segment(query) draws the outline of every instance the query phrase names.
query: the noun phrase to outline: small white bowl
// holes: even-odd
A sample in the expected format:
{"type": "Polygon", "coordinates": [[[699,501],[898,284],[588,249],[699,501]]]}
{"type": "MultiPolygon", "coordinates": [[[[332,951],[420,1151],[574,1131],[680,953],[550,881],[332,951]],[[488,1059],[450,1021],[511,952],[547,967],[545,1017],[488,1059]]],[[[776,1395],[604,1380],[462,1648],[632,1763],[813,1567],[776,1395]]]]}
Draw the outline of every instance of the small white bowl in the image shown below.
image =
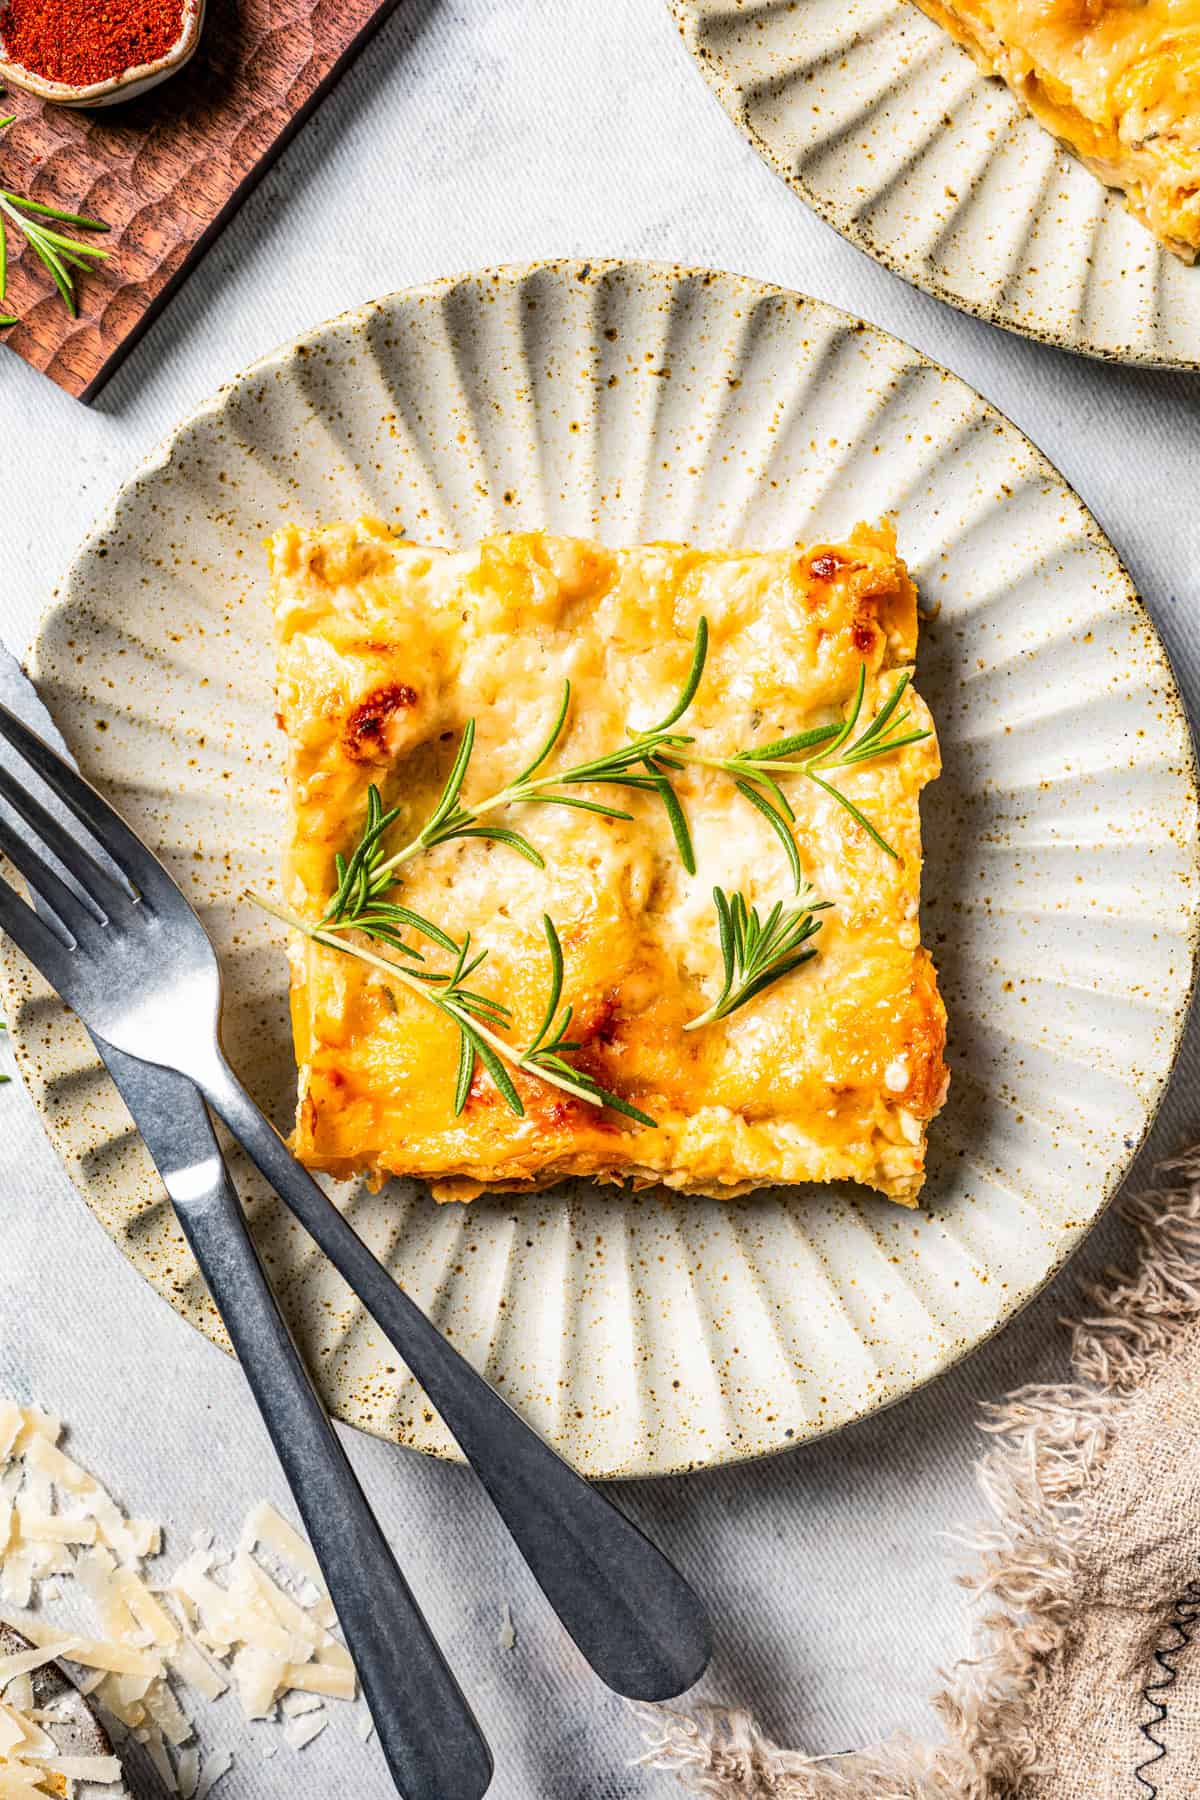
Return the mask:
{"type": "Polygon", "coordinates": [[[104,107],[132,100],[163,82],[187,64],[197,48],[204,21],[206,0],[183,0],[181,33],[175,45],[162,57],[153,62],[128,69],[104,81],[84,86],[66,84],[51,80],[6,59],[2,34],[0,38],[0,83],[22,90],[53,104],[77,108],[104,107]]]}

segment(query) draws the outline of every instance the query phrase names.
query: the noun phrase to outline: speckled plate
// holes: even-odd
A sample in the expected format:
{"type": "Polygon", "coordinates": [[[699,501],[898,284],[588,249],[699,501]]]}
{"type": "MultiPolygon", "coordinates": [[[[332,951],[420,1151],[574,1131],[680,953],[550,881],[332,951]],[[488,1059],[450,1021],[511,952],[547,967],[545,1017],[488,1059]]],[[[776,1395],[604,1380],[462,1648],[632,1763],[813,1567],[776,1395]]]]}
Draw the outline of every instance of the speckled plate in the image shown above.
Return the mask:
{"type": "MultiPolygon", "coordinates": [[[[1191,982],[1198,899],[1195,783],[1189,738],[1164,652],[1118,561],[1081,503],[1018,431],[955,378],[896,341],[814,301],[730,275],[629,264],[561,264],[467,276],[387,299],[324,326],[251,369],[195,414],[125,489],[79,554],[38,637],[35,674],[79,761],[161,853],[198,903],[225,964],[230,1056],[282,1128],[290,1123],[294,1079],[282,949],[273,927],[235,897],[272,880],[283,826],[282,740],[275,726],[262,538],[276,523],[372,512],[441,545],[518,525],[597,535],[616,544],[655,538],[768,545],[833,534],[890,510],[929,607],[918,677],[939,722],[947,772],[926,794],[925,936],[936,953],[951,1020],[952,1098],[934,1128],[925,1210],[914,1215],[858,1190],[773,1190],[729,1204],[573,1184],[551,1194],[436,1207],[417,1185],[339,1190],[353,1222],[457,1343],[552,1440],[595,1476],[649,1474],[759,1455],[842,1425],[923,1383],[999,1326],[1054,1271],[1115,1191],[1168,1078],[1191,982]]],[[[139,1141],[75,1021],[8,956],[6,1004],[22,1068],[51,1135],[90,1206],[132,1262],[184,1316],[220,1340],[220,1329],[139,1141]]],[[[280,1208],[241,1164],[236,1171],[272,1275],[333,1405],[346,1420],[439,1454],[449,1441],[375,1328],[280,1208]]]]}
{"type": "Polygon", "coordinates": [[[1189,268],[1162,246],[1093,175],[1027,114],[1000,81],[986,77],[965,50],[909,0],[668,0],[685,42],[723,106],[765,160],[835,229],[892,270],[939,298],[997,324],[1075,351],[1124,362],[1200,369],[1200,264],[1189,268]]]}

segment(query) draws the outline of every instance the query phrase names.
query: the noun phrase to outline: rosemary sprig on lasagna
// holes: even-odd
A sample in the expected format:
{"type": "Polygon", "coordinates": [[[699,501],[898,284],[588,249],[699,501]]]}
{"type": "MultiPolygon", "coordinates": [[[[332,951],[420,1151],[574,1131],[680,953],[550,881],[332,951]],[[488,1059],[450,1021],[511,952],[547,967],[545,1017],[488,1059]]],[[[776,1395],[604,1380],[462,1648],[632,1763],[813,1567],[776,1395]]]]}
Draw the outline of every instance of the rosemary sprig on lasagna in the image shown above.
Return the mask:
{"type": "Polygon", "coordinates": [[[930,738],[929,729],[903,730],[912,715],[907,708],[897,711],[912,676],[907,670],[899,676],[882,708],[853,742],[849,742],[861,717],[866,681],[866,665],[861,665],[850,713],[840,726],[831,724],[781,738],[766,745],[742,750],[727,758],[708,758],[689,753],[685,761],[724,771],[733,777],[738,791],[762,814],[780,841],[787,856],[797,894],[802,890],[803,876],[792,828],[796,815],[777,777],[795,772],[806,777],[844,809],[886,855],[898,861],[899,854],[862,810],[826,776],[836,769],[856,767],[930,738]]]}
{"type": "Polygon", "coordinates": [[[522,1117],[525,1109],[508,1068],[529,1074],[588,1104],[618,1112],[650,1128],[657,1121],[621,1097],[601,1087],[588,1073],[573,1066],[566,1058],[583,1047],[566,1036],[574,1013],[568,1004],[559,1015],[564,976],[561,943],[551,917],[542,915],[551,959],[551,989],[545,1013],[533,1039],[523,1050],[499,1034],[511,1024],[510,1008],[467,985],[487,956],[486,948],[472,955],[469,931],[459,944],[436,924],[403,907],[384,908],[389,916],[369,929],[354,924],[352,928],[374,936],[411,959],[408,965],[384,957],[341,935],[352,925],[322,920],[315,924],[250,892],[245,896],[272,916],[322,945],[348,954],[422,996],[454,1022],[459,1034],[459,1059],[454,1098],[455,1117],[465,1110],[478,1065],[482,1065],[511,1112],[522,1117]],[[452,968],[445,972],[410,965],[425,963],[420,952],[399,937],[399,923],[389,915],[404,915],[403,922],[455,956],[452,968]]]}
{"type": "Polygon", "coordinates": [[[399,808],[384,812],[378,792],[371,787],[365,830],[349,860],[337,858],[338,885],[327,911],[326,920],[358,924],[360,914],[374,909],[396,881],[396,871],[426,849],[458,839],[485,839],[506,844],[541,869],[545,859],[522,833],[492,823],[487,816],[507,807],[533,804],[563,806],[626,822],[632,814],[564,789],[598,785],[654,793],[664,806],[680,856],[688,873],[695,873],[695,856],[688,824],[671,782],[666,752],[692,741],[671,729],[691,704],[702,675],[707,652],[708,622],[699,620],[689,674],[672,710],[655,726],[630,734],[628,742],[607,754],[561,770],[545,771],[545,766],[561,736],[570,709],[572,686],[566,681],[556,717],[531,762],[502,788],[474,805],[461,798],[475,744],[475,720],[468,721],[453,764],[435,808],[417,835],[395,852],[385,854],[381,840],[399,815],[399,808]]]}
{"type": "Polygon", "coordinates": [[[831,903],[808,900],[811,889],[806,890],[804,904],[787,912],[779,901],[764,920],[740,891],[729,895],[717,886],[713,891],[724,970],[724,984],[717,1000],[684,1027],[693,1030],[731,1015],[767,988],[818,954],[809,942],[824,923],[815,914],[829,909],[831,903]]]}
{"type": "Polygon", "coordinates": [[[370,786],[364,830],[349,858],[335,858],[338,882],[322,922],[356,928],[404,950],[397,930],[414,922],[405,909],[388,903],[399,869],[429,847],[457,840],[483,839],[507,845],[539,869],[546,866],[542,855],[524,834],[493,822],[488,816],[511,805],[562,805],[628,823],[630,813],[563,788],[604,785],[656,794],[664,807],[683,866],[689,874],[697,873],[691,831],[671,777],[689,765],[712,768],[731,775],[739,792],[766,819],[783,847],[798,895],[803,887],[803,874],[793,831],[795,812],[778,780],[780,774],[802,773],[835,800],[887,855],[898,861],[898,853],[861,809],[826,777],[826,773],[880,758],[930,737],[928,729],[904,731],[911,714],[897,709],[911,677],[907,671],[899,677],[880,712],[849,745],[862,712],[867,668],[862,665],[848,718],[720,758],[705,757],[693,751],[694,737],[673,729],[692,703],[704,672],[708,645],[708,622],[700,618],[688,676],[672,710],[657,725],[631,734],[627,743],[596,758],[558,770],[544,768],[564,730],[573,692],[566,681],[554,721],[532,760],[508,784],[474,805],[461,798],[475,745],[476,721],[469,720],[437,804],[420,831],[398,850],[387,854],[383,841],[402,809],[385,810],[377,787],[370,786]]]}
{"type": "Polygon", "coordinates": [[[543,914],[543,922],[551,957],[551,991],[542,1021],[531,1043],[518,1060],[520,1067],[533,1072],[579,1098],[624,1114],[643,1125],[655,1127],[655,1120],[622,1098],[600,1087],[590,1075],[568,1063],[565,1057],[583,1047],[580,1043],[568,1040],[567,1035],[574,1009],[568,1004],[559,1015],[564,975],[563,957],[557,931],[549,914],[543,914]]]}

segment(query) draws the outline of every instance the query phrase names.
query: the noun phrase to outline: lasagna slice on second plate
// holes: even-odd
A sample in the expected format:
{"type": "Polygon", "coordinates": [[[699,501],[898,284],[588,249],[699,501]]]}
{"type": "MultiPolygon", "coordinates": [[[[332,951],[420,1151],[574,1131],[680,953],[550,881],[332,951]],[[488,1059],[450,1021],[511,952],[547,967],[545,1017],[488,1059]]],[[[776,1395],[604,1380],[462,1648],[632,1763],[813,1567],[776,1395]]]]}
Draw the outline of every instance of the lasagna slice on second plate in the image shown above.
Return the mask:
{"type": "Polygon", "coordinates": [[[1200,252],[1200,0],[918,0],[924,11],[949,30],[989,74],[1000,75],[1035,118],[1071,148],[1104,183],[1124,192],[1129,207],[1175,254],[1192,263],[1200,252]]]}

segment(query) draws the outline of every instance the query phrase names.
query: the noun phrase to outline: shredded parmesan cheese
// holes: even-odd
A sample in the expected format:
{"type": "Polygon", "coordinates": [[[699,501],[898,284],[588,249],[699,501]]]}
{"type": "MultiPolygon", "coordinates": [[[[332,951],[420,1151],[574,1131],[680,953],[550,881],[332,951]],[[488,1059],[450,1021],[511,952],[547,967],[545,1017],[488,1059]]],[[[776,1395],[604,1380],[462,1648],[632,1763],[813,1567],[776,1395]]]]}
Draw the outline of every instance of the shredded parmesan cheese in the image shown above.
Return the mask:
{"type": "Polygon", "coordinates": [[[42,1667],[60,1656],[73,1650],[75,1641],[69,1638],[63,1638],[59,1642],[42,1645],[28,1651],[15,1653],[0,1659],[0,1688],[15,1677],[42,1667]]]}
{"type": "Polygon", "coordinates": [[[26,1540],[73,1545],[90,1545],[96,1543],[97,1529],[94,1519],[62,1517],[34,1512],[23,1507],[18,1510],[18,1529],[26,1540]]]}
{"type": "Polygon", "coordinates": [[[6,1702],[20,1712],[32,1714],[34,1704],[32,1682],[29,1674],[22,1674],[10,1680],[5,1690],[6,1702]]]}
{"type": "Polygon", "coordinates": [[[356,1691],[356,1680],[353,1668],[345,1669],[333,1664],[311,1662],[303,1665],[290,1665],[285,1669],[283,1686],[347,1700],[353,1699],[356,1691]]]}
{"type": "MultiPolygon", "coordinates": [[[[282,1742],[300,1751],[328,1726],[327,1699],[355,1700],[358,1685],[349,1651],[334,1634],[338,1623],[316,1559],[300,1533],[265,1501],[251,1509],[232,1557],[217,1553],[211,1531],[195,1531],[188,1555],[168,1580],[148,1578],[143,1564],[161,1551],[162,1530],[155,1521],[128,1518],[105,1487],[60,1447],[61,1423],[47,1412],[0,1399],[0,1596],[20,1613],[10,1621],[35,1647],[0,1659],[0,1800],[35,1800],[40,1793],[71,1794],[76,1780],[103,1784],[120,1778],[116,1758],[63,1757],[32,1712],[31,1674],[51,1661],[64,1660],[77,1672],[80,1692],[93,1696],[115,1743],[130,1737],[145,1748],[168,1793],[204,1800],[233,1765],[228,1751],[201,1756],[183,1689],[215,1702],[233,1686],[249,1719],[283,1719],[282,1742]],[[41,1612],[29,1613],[38,1583],[57,1575],[70,1576],[97,1620],[98,1635],[52,1626],[41,1612]]],[[[360,1737],[370,1735],[370,1714],[361,1702],[355,1718],[360,1737]]],[[[262,1745],[264,1756],[276,1753],[274,1741],[262,1745]]],[[[41,1588],[40,1607],[53,1596],[41,1588]]]]}
{"type": "Polygon", "coordinates": [[[188,1685],[210,1702],[219,1698],[229,1689],[229,1682],[216,1663],[193,1639],[181,1639],[170,1651],[166,1659],[169,1667],[188,1685]]]}
{"type": "Polygon", "coordinates": [[[33,1569],[30,1551],[24,1548],[13,1548],[11,1543],[0,1571],[0,1593],[5,1601],[19,1608],[28,1607],[32,1595],[33,1569]]]}
{"type": "Polygon", "coordinates": [[[231,1753],[223,1750],[211,1754],[206,1760],[201,1771],[196,1792],[196,1800],[206,1800],[213,1788],[233,1766],[233,1758],[231,1753]]]}
{"type": "Polygon", "coordinates": [[[291,1690],[284,1697],[281,1703],[281,1709],[285,1716],[295,1716],[320,1709],[323,1704],[321,1697],[314,1694],[291,1690]]]}
{"type": "Polygon", "coordinates": [[[44,1758],[44,1766],[47,1773],[55,1773],[69,1780],[89,1781],[104,1784],[111,1784],[121,1780],[121,1768],[118,1759],[112,1756],[55,1756],[44,1758]]]}
{"type": "Polygon", "coordinates": [[[318,1715],[310,1714],[290,1719],[285,1723],[283,1730],[285,1740],[293,1750],[300,1751],[326,1728],[329,1719],[323,1712],[318,1715]]]}
{"type": "Polygon", "coordinates": [[[315,1556],[306,1541],[268,1502],[262,1502],[250,1512],[243,1529],[240,1547],[248,1552],[262,1544],[300,1569],[317,1585],[321,1592],[325,1592],[324,1580],[315,1556]]]}
{"type": "Polygon", "coordinates": [[[31,1673],[54,1659],[57,1654],[74,1652],[75,1640],[67,1638],[0,1658],[0,1686],[5,1696],[0,1702],[0,1800],[37,1800],[37,1796],[72,1794],[75,1780],[108,1786],[121,1778],[120,1762],[112,1755],[72,1755],[61,1753],[52,1733],[44,1728],[45,1723],[63,1722],[44,1711],[33,1717],[31,1673]]]}
{"type": "Polygon", "coordinates": [[[284,1658],[254,1644],[245,1644],[237,1651],[233,1660],[233,1672],[244,1711],[248,1719],[265,1718],[274,1712],[276,1694],[286,1685],[287,1664],[284,1658]]]}
{"type": "Polygon", "coordinates": [[[182,1800],[192,1800],[197,1788],[199,1776],[199,1752],[195,1745],[190,1745],[183,1749],[179,1757],[176,1772],[182,1800]]]}

